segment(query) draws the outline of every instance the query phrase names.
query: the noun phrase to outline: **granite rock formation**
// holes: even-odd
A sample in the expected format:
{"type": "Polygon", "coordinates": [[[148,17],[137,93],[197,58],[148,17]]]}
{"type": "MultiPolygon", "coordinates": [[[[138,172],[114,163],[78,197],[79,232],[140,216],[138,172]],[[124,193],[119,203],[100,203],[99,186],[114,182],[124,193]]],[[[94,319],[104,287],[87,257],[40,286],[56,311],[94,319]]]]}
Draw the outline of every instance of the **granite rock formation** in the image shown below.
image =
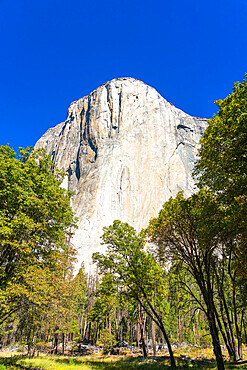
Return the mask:
{"type": "Polygon", "coordinates": [[[119,78],[106,83],[95,90],[90,94],[72,103],[69,108],[66,121],[48,130],[37,142],[35,148],[42,147],[49,153],[57,166],[65,169],[67,175],[62,186],[74,191],[73,206],[76,215],[79,219],[78,228],[73,239],[74,244],[79,251],[79,265],[84,259],[86,270],[90,270],[90,259],[92,252],[103,250],[100,239],[103,226],[109,226],[116,218],[126,222],[139,230],[147,225],[151,217],[157,216],[159,210],[164,202],[181,190],[188,196],[194,191],[194,181],[192,177],[192,172],[200,139],[206,126],[206,119],[192,117],[175,107],[164,99],[155,89],[138,80],[131,78],[119,78]]]}

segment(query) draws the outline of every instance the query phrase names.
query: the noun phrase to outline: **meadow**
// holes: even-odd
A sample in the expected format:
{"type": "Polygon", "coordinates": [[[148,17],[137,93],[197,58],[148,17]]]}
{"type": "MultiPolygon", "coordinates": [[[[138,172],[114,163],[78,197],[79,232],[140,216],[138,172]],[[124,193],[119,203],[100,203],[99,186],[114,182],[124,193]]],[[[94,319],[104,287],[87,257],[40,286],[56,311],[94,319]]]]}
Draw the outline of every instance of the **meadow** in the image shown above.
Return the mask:
{"type": "MultiPolygon", "coordinates": [[[[34,369],[53,370],[91,370],[104,369],[108,370],[115,369],[121,370],[130,369],[145,369],[147,370],[170,369],[169,360],[168,356],[162,354],[159,356],[150,356],[145,359],[141,356],[134,356],[127,353],[115,356],[105,356],[101,354],[96,354],[88,356],[48,356],[43,354],[37,357],[28,358],[27,355],[9,352],[2,352],[0,355],[0,370],[34,369]]],[[[180,350],[175,351],[175,356],[178,369],[199,369],[203,370],[212,369],[217,369],[217,365],[213,357],[212,348],[206,348],[204,349],[200,349],[200,353],[196,353],[194,349],[180,351],[180,350]]],[[[226,358],[226,369],[237,369],[242,370],[247,369],[247,361],[244,361],[240,364],[229,363],[228,358],[226,358]]],[[[245,349],[245,354],[244,358],[247,358],[245,349]]]]}

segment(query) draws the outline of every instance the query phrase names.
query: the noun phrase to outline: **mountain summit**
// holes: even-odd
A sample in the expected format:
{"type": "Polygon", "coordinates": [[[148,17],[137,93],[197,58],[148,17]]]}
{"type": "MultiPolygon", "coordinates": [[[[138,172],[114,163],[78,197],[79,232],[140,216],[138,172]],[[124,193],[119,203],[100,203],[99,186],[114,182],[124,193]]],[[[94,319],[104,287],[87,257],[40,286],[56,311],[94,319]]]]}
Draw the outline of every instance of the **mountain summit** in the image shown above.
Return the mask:
{"type": "Polygon", "coordinates": [[[93,252],[101,250],[100,239],[103,226],[108,226],[116,219],[127,222],[139,230],[147,225],[151,217],[157,216],[162,204],[182,189],[187,197],[194,191],[194,181],[192,177],[192,172],[200,139],[207,125],[206,119],[192,117],[175,107],[164,99],[155,89],[138,80],[131,78],[118,78],[104,84],[88,95],[72,103],[69,108],[66,121],[48,130],[36,143],[35,148],[43,147],[51,156],[55,164],[60,168],[64,168],[67,174],[63,186],[75,192],[72,206],[76,215],[79,219],[78,228],[73,239],[73,243],[79,252],[79,265],[84,259],[86,270],[90,270],[89,263],[93,252]]]}

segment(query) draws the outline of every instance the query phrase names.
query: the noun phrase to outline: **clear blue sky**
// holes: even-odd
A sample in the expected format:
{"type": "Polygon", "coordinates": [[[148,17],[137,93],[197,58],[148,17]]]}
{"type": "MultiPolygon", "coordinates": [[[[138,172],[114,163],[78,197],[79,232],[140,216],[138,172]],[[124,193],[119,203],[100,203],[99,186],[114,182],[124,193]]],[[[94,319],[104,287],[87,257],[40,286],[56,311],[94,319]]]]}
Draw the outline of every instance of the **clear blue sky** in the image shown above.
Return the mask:
{"type": "Polygon", "coordinates": [[[122,1],[104,0],[0,0],[0,104],[1,144],[9,144],[14,147],[33,145],[47,129],[66,119],[67,108],[71,102],[89,93],[103,83],[117,77],[133,77],[141,80],[155,88],[165,98],[179,108],[192,115],[202,117],[211,117],[217,110],[214,100],[223,98],[231,92],[234,81],[243,80],[247,67],[247,0],[128,0],[122,1]]]}

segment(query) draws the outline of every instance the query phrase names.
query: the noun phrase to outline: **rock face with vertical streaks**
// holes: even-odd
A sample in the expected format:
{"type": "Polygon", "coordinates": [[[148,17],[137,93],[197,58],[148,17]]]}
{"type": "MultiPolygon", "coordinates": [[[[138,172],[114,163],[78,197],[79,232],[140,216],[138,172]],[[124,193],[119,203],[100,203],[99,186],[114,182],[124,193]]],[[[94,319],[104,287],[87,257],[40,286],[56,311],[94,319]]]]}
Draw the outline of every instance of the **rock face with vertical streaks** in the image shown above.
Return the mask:
{"type": "Polygon", "coordinates": [[[90,270],[90,257],[93,252],[102,250],[100,243],[100,237],[103,226],[108,226],[116,219],[127,222],[139,230],[147,225],[151,217],[157,216],[159,210],[164,202],[182,189],[187,197],[194,191],[194,181],[192,177],[192,172],[200,139],[206,127],[206,119],[192,117],[175,107],[164,99],[156,90],[140,81],[132,78],[119,78],[106,83],[95,90],[90,94],[72,103],[69,108],[66,121],[48,130],[36,144],[35,148],[42,147],[51,155],[54,162],[60,168],[64,168],[67,174],[63,186],[74,192],[73,207],[76,215],[79,219],[78,228],[73,239],[74,244],[79,252],[79,265],[84,259],[86,270],[90,270]]]}

